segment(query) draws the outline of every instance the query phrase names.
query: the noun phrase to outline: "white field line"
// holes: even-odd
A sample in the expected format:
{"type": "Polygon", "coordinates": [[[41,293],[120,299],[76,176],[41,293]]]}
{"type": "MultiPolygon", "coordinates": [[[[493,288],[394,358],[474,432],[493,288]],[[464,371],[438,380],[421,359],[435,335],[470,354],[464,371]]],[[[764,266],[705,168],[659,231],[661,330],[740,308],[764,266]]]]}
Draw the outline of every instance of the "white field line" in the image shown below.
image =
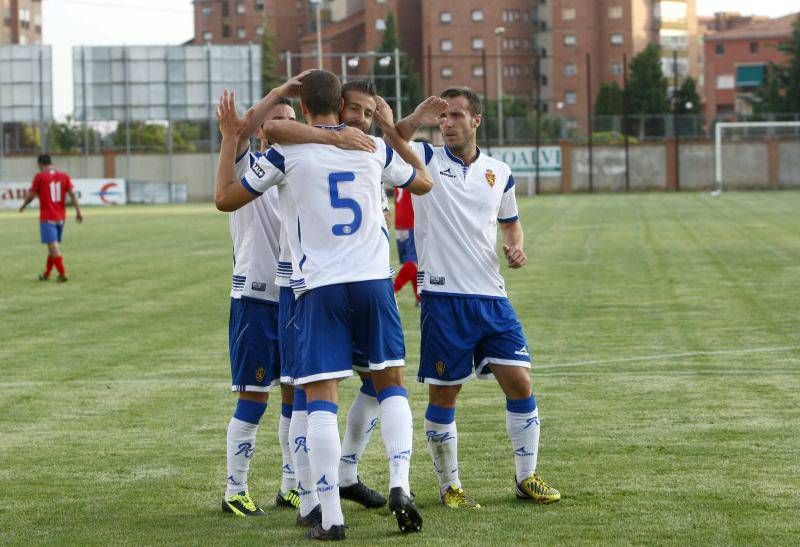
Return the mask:
{"type": "MultiPolygon", "coordinates": [[[[574,362],[534,365],[533,370],[585,367],[589,366],[642,361],[648,361],[705,356],[726,355],[739,355],[787,352],[800,350],[800,346],[783,346],[779,347],[768,347],[671,353],[611,359],[578,361],[574,362]]],[[[39,381],[0,382],[0,389],[44,386],[57,384],[98,386],[111,385],[144,385],[191,386],[224,387],[230,385],[226,382],[222,382],[217,378],[186,378],[182,379],[172,378],[150,378],[148,379],[92,380],[39,381]]],[[[718,371],[724,373],[730,373],[741,372],[745,373],[762,372],[769,372],[768,370],[744,369],[729,369],[718,371]]],[[[679,373],[683,371],[652,371],[656,374],[679,373]]],[[[717,371],[713,370],[691,371],[686,372],[695,372],[708,373],[717,371]]],[[[781,370],[780,373],[790,373],[791,371],[781,370]]]]}
{"type": "Polygon", "coordinates": [[[768,347],[722,350],[700,351],[652,355],[631,357],[610,359],[581,361],[538,365],[534,364],[532,369],[537,370],[559,368],[568,368],[619,363],[643,361],[650,361],[704,356],[727,355],[742,355],[762,353],[770,353],[792,351],[800,350],[800,346],[783,346],[781,347],[768,347]]]}

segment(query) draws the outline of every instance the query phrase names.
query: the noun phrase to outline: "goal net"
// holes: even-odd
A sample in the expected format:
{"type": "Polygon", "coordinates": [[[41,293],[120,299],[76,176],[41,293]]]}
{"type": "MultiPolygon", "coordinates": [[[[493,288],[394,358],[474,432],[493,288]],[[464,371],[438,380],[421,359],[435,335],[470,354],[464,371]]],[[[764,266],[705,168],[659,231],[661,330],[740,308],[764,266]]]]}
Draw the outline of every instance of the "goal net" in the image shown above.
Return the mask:
{"type": "Polygon", "coordinates": [[[725,190],[735,188],[789,188],[800,189],[800,121],[773,121],[769,122],[743,122],[717,123],[715,129],[715,178],[714,193],[718,194],[725,190]]]}

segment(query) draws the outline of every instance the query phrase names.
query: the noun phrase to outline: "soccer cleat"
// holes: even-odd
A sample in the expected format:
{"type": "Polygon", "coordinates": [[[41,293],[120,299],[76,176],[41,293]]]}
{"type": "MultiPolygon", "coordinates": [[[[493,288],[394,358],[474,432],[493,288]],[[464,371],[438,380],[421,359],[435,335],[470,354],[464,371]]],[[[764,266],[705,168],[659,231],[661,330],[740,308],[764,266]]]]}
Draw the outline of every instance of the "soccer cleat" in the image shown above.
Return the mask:
{"type": "Polygon", "coordinates": [[[240,517],[255,516],[264,516],[265,512],[252,501],[248,492],[241,492],[237,495],[224,498],[222,502],[222,510],[225,512],[232,513],[240,517]]]}
{"type": "Polygon", "coordinates": [[[41,281],[47,281],[49,280],[49,276],[41,273],[39,274],[38,275],[38,280],[41,281]]]}
{"type": "Polygon", "coordinates": [[[402,533],[420,532],[422,528],[423,520],[411,497],[405,494],[401,487],[395,487],[390,490],[389,497],[389,507],[392,514],[396,517],[399,528],[402,533]]]}
{"type": "Polygon", "coordinates": [[[465,491],[461,488],[450,485],[447,490],[440,495],[440,503],[450,508],[461,509],[478,509],[482,507],[476,500],[466,495],[465,491]]]}
{"type": "Polygon", "coordinates": [[[304,517],[298,513],[296,521],[296,525],[301,527],[305,527],[312,528],[317,525],[321,525],[322,520],[321,505],[318,504],[304,517]]]}
{"type": "Polygon", "coordinates": [[[387,502],[386,498],[376,491],[366,486],[357,476],[357,482],[348,486],[339,486],[339,492],[341,498],[356,502],[369,509],[383,507],[387,502]]]}
{"type": "Polygon", "coordinates": [[[300,505],[300,500],[298,492],[296,488],[291,489],[284,493],[280,491],[277,493],[275,501],[277,507],[286,508],[290,508],[299,509],[300,505]]]}
{"type": "Polygon", "coordinates": [[[68,281],[68,277],[65,275],[60,275],[57,277],[57,281],[60,282],[66,282],[68,281]]]}
{"type": "Polygon", "coordinates": [[[531,500],[539,503],[546,504],[556,502],[560,500],[561,496],[560,492],[547,484],[535,473],[531,473],[526,479],[516,483],[516,496],[520,499],[531,500]]]}
{"type": "Polygon", "coordinates": [[[310,528],[306,534],[306,538],[324,541],[339,541],[345,539],[345,525],[333,525],[327,530],[324,529],[321,523],[319,523],[310,528]]]}

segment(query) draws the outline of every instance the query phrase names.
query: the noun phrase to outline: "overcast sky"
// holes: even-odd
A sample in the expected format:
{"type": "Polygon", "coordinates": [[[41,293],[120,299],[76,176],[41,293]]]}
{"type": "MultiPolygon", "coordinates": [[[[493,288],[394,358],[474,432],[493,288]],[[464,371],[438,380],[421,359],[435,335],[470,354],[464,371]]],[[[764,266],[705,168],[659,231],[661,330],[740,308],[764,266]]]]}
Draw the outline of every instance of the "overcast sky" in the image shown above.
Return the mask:
{"type": "MultiPolygon", "coordinates": [[[[44,43],[54,46],[54,107],[56,116],[61,119],[72,110],[72,89],[71,82],[72,66],[71,47],[77,45],[179,44],[193,38],[193,10],[191,0],[43,0],[43,19],[44,43]]],[[[716,11],[736,11],[773,16],[780,16],[800,9],[793,0],[761,0],[755,3],[750,0],[697,0],[698,13],[702,15],[711,14],[716,11]]]]}

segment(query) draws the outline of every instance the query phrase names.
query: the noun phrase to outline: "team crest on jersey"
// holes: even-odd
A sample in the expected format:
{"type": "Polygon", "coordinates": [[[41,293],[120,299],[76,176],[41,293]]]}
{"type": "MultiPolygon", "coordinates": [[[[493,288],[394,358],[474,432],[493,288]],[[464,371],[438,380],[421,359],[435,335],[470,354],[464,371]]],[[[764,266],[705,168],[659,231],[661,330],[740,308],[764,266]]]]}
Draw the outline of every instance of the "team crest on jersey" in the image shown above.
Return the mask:
{"type": "Polygon", "coordinates": [[[255,375],[256,379],[258,382],[262,382],[264,380],[265,376],[265,369],[262,367],[260,367],[256,370],[255,375]]]}
{"type": "Polygon", "coordinates": [[[485,173],[485,177],[487,181],[487,182],[492,188],[495,184],[496,180],[496,176],[491,169],[487,169],[485,173]]]}
{"type": "Polygon", "coordinates": [[[435,364],[435,368],[438,375],[441,376],[444,374],[446,367],[445,363],[441,360],[438,360],[435,364]]]}

